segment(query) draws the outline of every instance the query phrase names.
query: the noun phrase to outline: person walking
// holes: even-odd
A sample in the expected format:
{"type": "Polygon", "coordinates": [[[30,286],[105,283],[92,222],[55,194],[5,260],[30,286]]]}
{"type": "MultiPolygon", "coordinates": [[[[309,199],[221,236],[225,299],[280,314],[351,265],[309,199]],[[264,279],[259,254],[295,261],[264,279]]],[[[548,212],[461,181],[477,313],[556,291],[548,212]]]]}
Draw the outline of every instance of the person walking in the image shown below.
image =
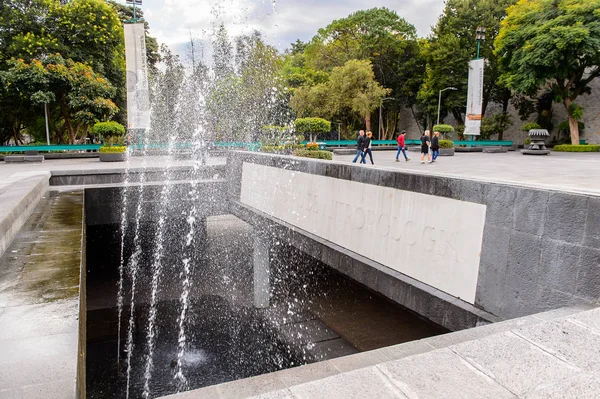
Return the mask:
{"type": "Polygon", "coordinates": [[[439,134],[441,134],[437,131],[435,131],[433,137],[431,141],[432,158],[431,163],[435,162],[440,153],[439,144],[439,134]]]}
{"type": "Polygon", "coordinates": [[[428,160],[428,163],[431,163],[431,155],[429,149],[431,145],[430,138],[430,131],[426,130],[424,134],[421,138],[421,164],[425,164],[424,160],[426,156],[428,160]]]}
{"type": "Polygon", "coordinates": [[[399,162],[399,157],[400,153],[402,153],[405,159],[405,161],[409,161],[411,159],[407,157],[405,143],[405,138],[406,132],[407,131],[403,130],[397,138],[398,147],[398,151],[396,155],[396,162],[399,162]]]}
{"type": "Polygon", "coordinates": [[[363,153],[361,163],[367,164],[366,163],[366,155],[368,154],[370,158],[372,165],[374,165],[374,163],[372,153],[372,133],[373,132],[369,131],[365,140],[363,153]]]}
{"type": "MultiPolygon", "coordinates": [[[[363,130],[359,130],[359,135],[357,139],[357,152],[355,157],[352,162],[352,163],[356,163],[359,157],[362,157],[364,146],[365,139],[364,134],[365,134],[363,130]]],[[[361,162],[362,164],[362,159],[361,162]]]]}

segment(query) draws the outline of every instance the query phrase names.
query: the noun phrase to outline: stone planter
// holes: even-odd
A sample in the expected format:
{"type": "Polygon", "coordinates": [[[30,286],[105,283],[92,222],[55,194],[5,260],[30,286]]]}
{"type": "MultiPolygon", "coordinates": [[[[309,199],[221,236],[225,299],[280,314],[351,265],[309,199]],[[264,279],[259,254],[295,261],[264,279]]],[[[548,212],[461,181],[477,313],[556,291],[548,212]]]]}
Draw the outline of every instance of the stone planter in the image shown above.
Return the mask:
{"type": "Polygon", "coordinates": [[[545,140],[549,138],[550,134],[546,129],[531,129],[529,132],[529,137],[531,140],[531,145],[527,148],[521,151],[522,154],[527,155],[546,155],[550,154],[545,145],[545,140]]]}
{"type": "Polygon", "coordinates": [[[455,154],[455,148],[440,148],[440,156],[454,156],[455,154]]]}
{"type": "Polygon", "coordinates": [[[99,157],[101,162],[123,162],[127,160],[127,152],[117,153],[101,153],[103,152],[99,153],[99,157]]]}

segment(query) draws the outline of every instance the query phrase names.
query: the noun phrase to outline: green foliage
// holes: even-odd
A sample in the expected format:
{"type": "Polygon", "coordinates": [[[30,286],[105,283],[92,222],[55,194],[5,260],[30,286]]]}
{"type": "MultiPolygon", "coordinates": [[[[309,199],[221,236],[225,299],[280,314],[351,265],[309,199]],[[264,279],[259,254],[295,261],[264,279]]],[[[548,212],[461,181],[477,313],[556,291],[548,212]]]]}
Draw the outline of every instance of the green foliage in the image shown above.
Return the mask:
{"type": "MultiPolygon", "coordinates": [[[[93,123],[116,116],[120,120],[124,120],[124,112],[118,113],[125,105],[125,67],[122,26],[115,8],[103,0],[75,0],[67,2],[56,0],[11,0],[0,5],[0,73],[3,86],[0,90],[0,121],[3,126],[9,126],[13,137],[17,138],[21,131],[34,123],[43,113],[42,104],[48,103],[51,135],[54,141],[75,143],[79,134],[84,134],[93,123]]],[[[7,139],[0,127],[0,142],[7,139]]]]}
{"type": "MultiPolygon", "coordinates": [[[[374,8],[355,12],[347,17],[334,21],[319,32],[307,45],[299,46],[287,57],[285,78],[292,95],[292,107],[298,117],[315,116],[337,120],[342,126],[342,136],[349,137],[351,131],[364,127],[365,119],[370,120],[363,111],[354,111],[346,104],[352,100],[344,101],[343,107],[332,103],[328,82],[334,68],[343,66],[351,60],[370,61],[375,82],[391,90],[387,94],[394,99],[386,102],[383,108],[384,135],[392,136],[397,127],[398,115],[405,105],[411,105],[415,103],[425,66],[421,56],[415,28],[395,12],[386,8],[374,8]]],[[[378,102],[374,108],[380,107],[378,102]]]]}
{"type": "Polygon", "coordinates": [[[437,131],[443,134],[451,133],[454,132],[454,128],[450,125],[444,124],[433,125],[433,132],[437,131]]]}
{"type": "Polygon", "coordinates": [[[127,146],[104,146],[100,147],[100,153],[125,153],[127,150],[127,146]]]}
{"type": "MultiPolygon", "coordinates": [[[[569,132],[570,130],[570,125],[568,120],[561,122],[558,127],[559,132],[560,131],[569,132]]],[[[579,131],[583,131],[585,129],[585,125],[583,122],[579,121],[578,124],[579,131]]]]}
{"type": "Polygon", "coordinates": [[[125,133],[125,129],[123,125],[122,125],[117,122],[111,121],[109,122],[100,122],[95,124],[92,128],[92,132],[96,135],[101,136],[107,140],[109,147],[112,147],[115,142],[120,143],[122,142],[122,137],[125,133]]]}
{"type": "Polygon", "coordinates": [[[304,135],[309,134],[311,143],[313,140],[313,135],[317,136],[318,134],[327,133],[331,131],[331,122],[321,118],[299,118],[294,121],[295,132],[304,135]]]}
{"type": "Polygon", "coordinates": [[[576,145],[564,144],[562,145],[557,145],[553,147],[554,151],[561,152],[596,152],[600,151],[600,145],[576,145]]]}
{"type": "Polygon", "coordinates": [[[283,61],[274,47],[266,44],[258,32],[248,36],[242,36],[235,39],[236,47],[236,54],[233,58],[234,49],[224,27],[220,27],[213,43],[214,50],[215,78],[206,83],[206,115],[204,123],[208,131],[213,132],[216,140],[259,140],[262,133],[262,127],[269,124],[285,125],[291,122],[287,106],[289,95],[284,88],[281,72],[283,61]],[[231,62],[235,59],[235,65],[231,62]]]}
{"type": "Polygon", "coordinates": [[[526,123],[521,126],[521,131],[528,132],[531,130],[536,129],[541,129],[541,127],[538,123],[534,122],[528,122],[530,123],[526,123]]]}
{"type": "MultiPolygon", "coordinates": [[[[503,70],[502,83],[511,89],[524,94],[534,94],[541,86],[551,82],[554,101],[561,102],[570,116],[576,120],[581,118],[583,110],[573,104],[579,95],[591,93],[590,82],[600,75],[600,15],[600,0],[533,0],[519,2],[508,9],[506,19],[502,21],[502,28],[495,42],[496,47],[495,54],[501,56],[501,65],[503,70]]],[[[572,145],[579,142],[579,132],[571,132],[572,145]]]]}
{"type": "Polygon", "coordinates": [[[481,129],[481,138],[484,140],[489,140],[493,136],[497,134],[499,138],[507,128],[512,125],[510,114],[499,113],[494,115],[490,118],[485,116],[482,120],[481,129]]]}
{"type": "Polygon", "coordinates": [[[484,78],[483,102],[484,114],[488,103],[492,100],[502,103],[511,97],[511,92],[498,84],[499,69],[498,64],[498,57],[494,52],[494,41],[500,28],[500,22],[506,15],[506,8],[518,0],[447,0],[442,14],[433,30],[433,35],[429,40],[422,42],[422,54],[427,64],[423,82],[418,93],[419,107],[424,114],[433,118],[437,112],[439,91],[447,87],[456,87],[459,91],[447,91],[443,93],[441,112],[442,118],[448,114],[452,114],[459,124],[464,124],[461,114],[464,114],[467,89],[469,61],[476,57],[475,33],[478,26],[486,27],[486,39],[481,44],[480,56],[486,59],[484,78]]]}
{"type": "Polygon", "coordinates": [[[260,150],[261,152],[270,153],[282,154],[287,155],[291,154],[295,151],[300,150],[304,150],[305,146],[303,144],[287,143],[283,145],[261,145],[260,150]]]}
{"type": "Polygon", "coordinates": [[[296,141],[296,137],[291,134],[291,128],[288,126],[280,126],[268,125],[268,126],[262,126],[260,140],[262,146],[279,146],[285,144],[294,144],[296,141]]]}
{"type": "Polygon", "coordinates": [[[332,153],[328,151],[324,151],[318,150],[314,151],[310,150],[296,150],[293,154],[299,157],[315,158],[316,159],[332,160],[332,153]]]}
{"type": "Polygon", "coordinates": [[[441,148],[454,148],[454,141],[450,140],[440,140],[438,141],[440,149],[441,148]]]}

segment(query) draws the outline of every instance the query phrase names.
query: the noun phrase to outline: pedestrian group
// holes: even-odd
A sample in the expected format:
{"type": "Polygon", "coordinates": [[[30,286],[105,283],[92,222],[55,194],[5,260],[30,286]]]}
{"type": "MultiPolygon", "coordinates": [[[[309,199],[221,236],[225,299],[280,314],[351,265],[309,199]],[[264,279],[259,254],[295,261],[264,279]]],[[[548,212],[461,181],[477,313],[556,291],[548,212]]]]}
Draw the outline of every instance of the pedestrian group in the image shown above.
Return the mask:
{"type": "MultiPolygon", "coordinates": [[[[426,130],[424,134],[421,138],[421,163],[424,164],[427,157],[427,163],[434,163],[440,154],[439,139],[439,132],[435,131],[432,138],[430,131],[426,130]]],[[[366,164],[366,156],[368,155],[372,166],[374,163],[372,152],[372,132],[368,131],[365,136],[364,130],[360,130],[357,140],[357,152],[352,162],[355,163],[360,159],[359,164],[366,164]]],[[[398,144],[398,150],[396,154],[396,162],[400,162],[399,157],[401,153],[406,161],[410,161],[412,159],[407,156],[407,150],[405,142],[406,131],[402,130],[396,140],[398,144]]]]}

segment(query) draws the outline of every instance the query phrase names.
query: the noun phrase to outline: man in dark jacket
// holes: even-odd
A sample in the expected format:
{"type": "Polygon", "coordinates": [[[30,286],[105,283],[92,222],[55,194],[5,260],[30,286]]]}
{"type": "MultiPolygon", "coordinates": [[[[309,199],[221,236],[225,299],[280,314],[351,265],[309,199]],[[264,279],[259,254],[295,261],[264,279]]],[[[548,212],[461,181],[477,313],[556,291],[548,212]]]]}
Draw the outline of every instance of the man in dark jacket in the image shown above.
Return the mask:
{"type": "Polygon", "coordinates": [[[357,153],[355,157],[352,162],[355,164],[359,157],[362,157],[362,154],[364,150],[364,146],[365,140],[364,134],[365,134],[363,130],[359,130],[359,135],[357,139],[357,153]]]}

